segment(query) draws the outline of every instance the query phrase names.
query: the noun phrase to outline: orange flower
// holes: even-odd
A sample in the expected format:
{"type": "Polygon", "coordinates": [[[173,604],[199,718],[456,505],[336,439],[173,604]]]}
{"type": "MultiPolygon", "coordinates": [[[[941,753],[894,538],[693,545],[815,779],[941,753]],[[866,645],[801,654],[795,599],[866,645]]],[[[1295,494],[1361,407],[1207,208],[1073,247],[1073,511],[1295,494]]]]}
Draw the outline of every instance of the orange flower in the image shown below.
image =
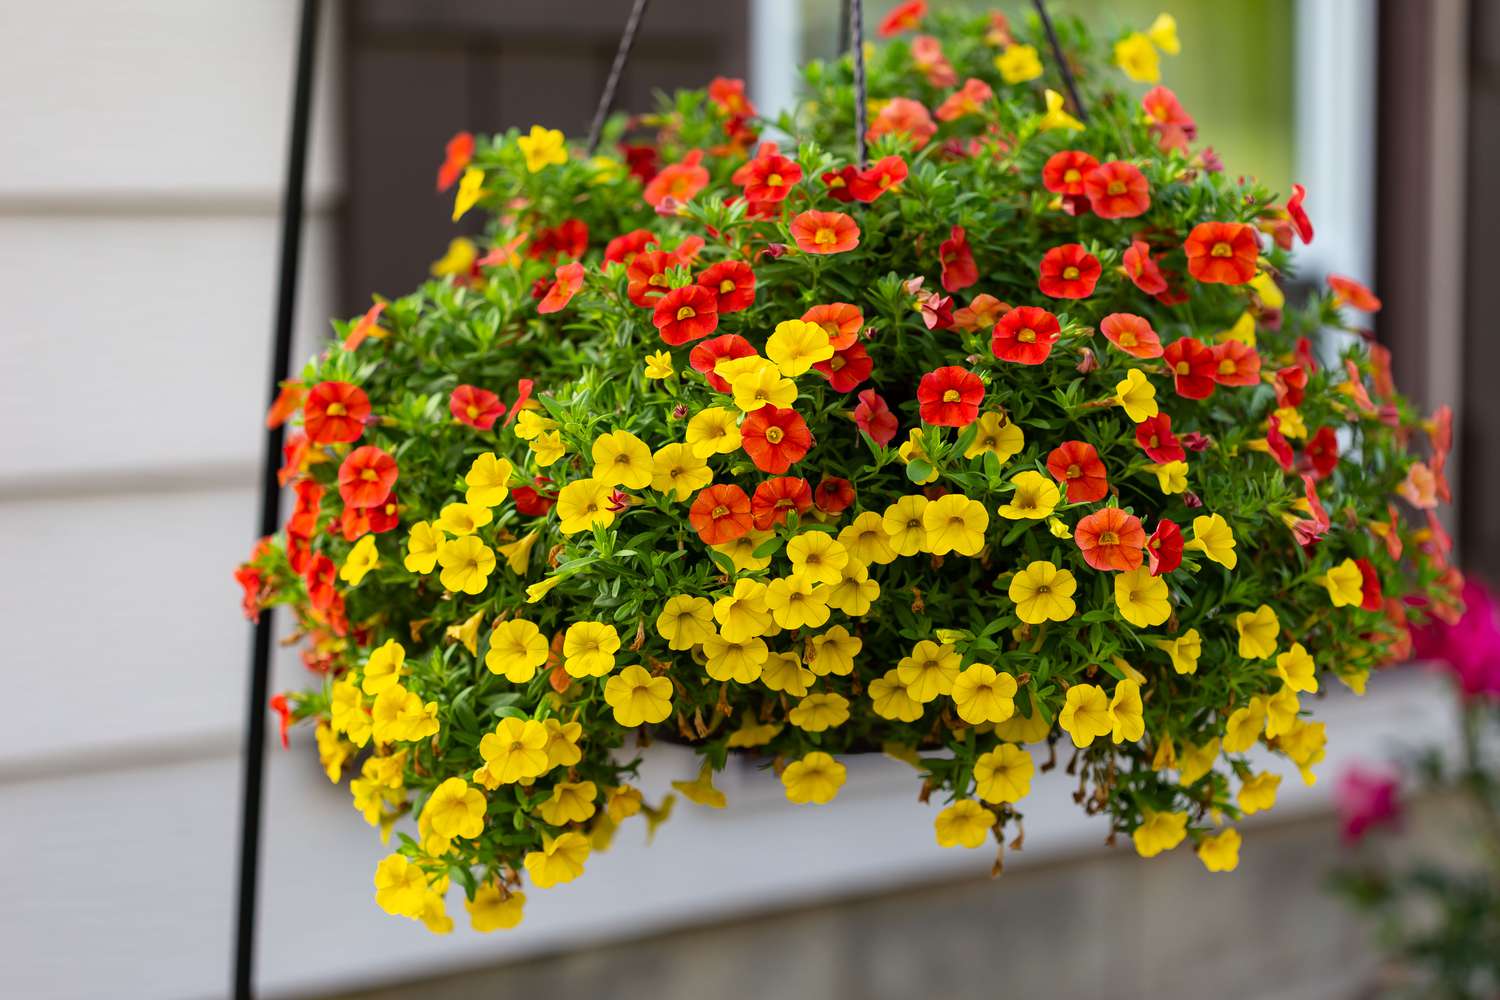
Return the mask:
{"type": "Polygon", "coordinates": [[[1096,570],[1129,572],[1139,568],[1142,562],[1146,536],[1139,519],[1117,507],[1106,507],[1081,519],[1075,529],[1074,537],[1087,564],[1096,570]]]}
{"type": "Polygon", "coordinates": [[[1083,441],[1073,440],[1065,442],[1048,454],[1047,465],[1048,472],[1060,483],[1066,483],[1067,503],[1091,502],[1101,499],[1109,492],[1106,469],[1093,446],[1083,441]]]}
{"type": "Polygon", "coordinates": [[[812,444],[812,436],[803,418],[792,409],[767,405],[748,413],[740,427],[742,447],[761,471],[782,474],[806,455],[812,444]]]}
{"type": "Polygon", "coordinates": [[[645,201],[655,209],[669,196],[679,202],[689,201],[709,183],[710,177],[708,170],[701,165],[703,151],[694,149],[679,163],[669,165],[658,172],[644,188],[645,201]]]}
{"type": "Polygon", "coordinates": [[[978,113],[982,105],[992,99],[994,95],[992,88],[984,81],[971,77],[966,80],[961,88],[948,96],[938,108],[936,112],[937,119],[941,121],[953,121],[970,114],[978,113]]]}
{"type": "Polygon", "coordinates": [[[1139,290],[1149,295],[1159,295],[1167,290],[1168,285],[1159,265],[1152,258],[1149,246],[1143,241],[1135,240],[1124,252],[1122,259],[1123,270],[1139,290]]]}
{"type": "Polygon", "coordinates": [[[713,484],[700,491],[689,511],[689,522],[706,545],[717,545],[734,540],[748,533],[752,526],[750,500],[739,486],[731,484],[713,484]]]}
{"type": "Polygon", "coordinates": [[[1201,282],[1237,285],[1249,282],[1255,276],[1259,245],[1253,227],[1239,223],[1205,222],[1194,227],[1184,244],[1190,275],[1201,282]]]}
{"type": "Polygon", "coordinates": [[[299,380],[289,380],[281,383],[279,392],[268,411],[266,419],[266,428],[274,428],[282,425],[299,409],[303,406],[307,395],[306,386],[299,380]]]}
{"type": "Polygon", "coordinates": [[[723,111],[732,116],[754,116],[757,111],[746,95],[746,85],[744,80],[719,76],[711,81],[707,89],[709,99],[723,111]]]}
{"type": "Polygon", "coordinates": [[[813,506],[812,490],[807,481],[799,477],[787,477],[783,476],[770,479],[758,485],[751,500],[752,517],[755,529],[765,531],[783,523],[791,512],[796,511],[800,516],[813,506]]]}
{"type": "Polygon", "coordinates": [[[656,304],[653,314],[653,322],[665,343],[676,346],[699,339],[711,333],[718,326],[717,293],[698,285],[688,285],[670,290],[656,304]]]}
{"type": "Polygon", "coordinates": [[[506,406],[495,393],[470,385],[464,384],[456,387],[451,394],[449,404],[450,412],[456,420],[481,431],[489,431],[506,410],[506,406]]]}
{"type": "Polygon", "coordinates": [[[1010,311],[1011,307],[988,293],[981,293],[972,300],[969,305],[954,311],[954,324],[957,329],[967,332],[988,328],[992,329],[1004,314],[1010,311]]]}
{"type": "Polygon", "coordinates": [[[380,337],[386,335],[377,325],[378,319],[386,307],[387,302],[377,302],[369,308],[365,314],[355,323],[346,337],[342,346],[345,351],[353,351],[366,339],[371,336],[380,337]]]}
{"type": "Polygon", "coordinates": [[[743,184],[745,197],[754,202],[779,202],[786,198],[792,188],[802,177],[801,167],[794,161],[773,152],[768,155],[760,154],[746,164],[736,175],[736,182],[743,184]]]}
{"type": "Polygon", "coordinates": [[[1028,365],[1042,364],[1047,358],[1053,345],[1060,337],[1060,326],[1056,317],[1046,310],[1029,306],[1022,306],[1009,311],[996,323],[992,336],[992,352],[999,360],[1028,365]]]}
{"type": "Polygon", "coordinates": [[[791,221],[790,231],[798,247],[804,252],[818,254],[833,254],[850,250],[858,246],[860,233],[858,226],[850,216],[841,212],[805,211],[791,221]]]}
{"type": "Polygon", "coordinates": [[[854,172],[847,180],[849,198],[871,204],[887,191],[896,190],[909,174],[906,162],[899,155],[887,155],[865,170],[854,172]]]}
{"type": "Polygon", "coordinates": [[[357,386],[342,381],[326,381],[312,387],[303,406],[304,428],[311,443],[320,445],[353,442],[362,435],[365,420],[370,416],[371,408],[367,395],[357,386]]]}
{"type": "Polygon", "coordinates": [[[573,261],[557,268],[555,272],[555,280],[538,306],[538,314],[548,314],[557,312],[566,306],[582,285],[584,274],[583,264],[573,261]]]}
{"type": "Polygon", "coordinates": [[[1216,345],[1212,349],[1215,365],[1213,377],[1218,384],[1233,386],[1250,386],[1259,384],[1261,359],[1256,349],[1239,340],[1229,340],[1216,345]]]}
{"type": "Polygon", "coordinates": [[[978,270],[963,227],[954,225],[951,229],[949,239],[939,245],[939,257],[942,269],[941,280],[944,289],[950,292],[957,291],[975,284],[978,280],[978,270]]]}
{"type": "Polygon", "coordinates": [[[1333,292],[1333,299],[1336,306],[1348,305],[1358,310],[1373,313],[1381,310],[1382,302],[1366,286],[1349,277],[1330,274],[1327,279],[1329,285],[1333,292]]]}
{"type": "Polygon", "coordinates": [[[728,260],[712,264],[695,279],[697,284],[714,292],[717,298],[717,312],[721,315],[742,310],[753,304],[756,288],[756,277],[750,265],[744,261],[728,260]]]}
{"type": "Polygon", "coordinates": [[[627,264],[627,296],[633,304],[644,308],[653,306],[671,288],[667,270],[680,264],[675,255],[664,251],[652,251],[640,250],[627,264]]]}
{"type": "Polygon", "coordinates": [[[890,37],[905,31],[915,29],[927,12],[926,0],[908,0],[896,7],[883,19],[878,28],[878,33],[881,38],[890,37]]]}
{"type": "Polygon", "coordinates": [[[1101,266],[1097,258],[1087,252],[1081,244],[1069,243],[1052,248],[1045,253],[1040,264],[1038,287],[1043,294],[1053,298],[1081,299],[1091,295],[1101,274],[1101,266]]]}
{"type": "Polygon", "coordinates": [[[814,491],[814,501],[819,510],[834,515],[841,513],[853,504],[856,494],[853,486],[848,480],[841,477],[832,477],[824,476],[814,491]]]}
{"type": "Polygon", "coordinates": [[[1186,151],[1188,145],[1197,135],[1196,124],[1190,115],[1186,112],[1173,92],[1165,86],[1156,86],[1142,97],[1142,107],[1146,114],[1151,130],[1157,137],[1159,147],[1164,151],[1179,150],[1186,151]]]}
{"type": "Polygon", "coordinates": [[[437,174],[437,191],[447,191],[459,178],[472,159],[475,143],[474,136],[466,131],[460,131],[449,140],[445,147],[445,159],[437,174]]]}
{"type": "Polygon", "coordinates": [[[338,474],[338,482],[340,495],[346,505],[353,507],[375,507],[386,501],[398,476],[398,469],[394,458],[381,449],[371,444],[352,450],[341,464],[338,474]]]}
{"type": "Polygon", "coordinates": [[[848,303],[836,302],[811,307],[801,317],[802,321],[816,324],[822,327],[829,337],[831,345],[836,351],[854,344],[863,323],[862,311],[856,306],[848,303]]]}
{"type": "Polygon", "coordinates": [[[892,134],[906,137],[915,149],[922,149],[938,130],[924,104],[903,96],[890,99],[882,106],[867,130],[866,137],[871,143],[883,135],[892,134]]]}
{"type": "Polygon", "coordinates": [[[1145,318],[1129,313],[1111,313],[1101,320],[1100,329],[1112,345],[1135,358],[1149,359],[1162,356],[1163,350],[1158,336],[1145,318]]]}
{"type": "Polygon", "coordinates": [[[982,381],[972,372],[957,366],[945,366],[922,375],[917,392],[921,421],[936,426],[965,427],[976,419],[985,393],[982,381]]]}
{"type": "Polygon", "coordinates": [[[1111,161],[1099,165],[1084,178],[1084,187],[1094,213],[1104,219],[1134,218],[1148,210],[1151,203],[1148,182],[1140,170],[1132,164],[1121,161],[1111,161]]]}
{"type": "Polygon", "coordinates": [[[1065,150],[1054,154],[1046,161],[1042,173],[1043,186],[1050,192],[1066,196],[1080,196],[1085,194],[1085,177],[1099,165],[1099,161],[1088,153],[1076,150],[1065,150]]]}
{"type": "Polygon", "coordinates": [[[1174,386],[1178,394],[1188,399],[1205,399],[1214,392],[1218,364],[1214,352],[1193,337],[1183,337],[1164,348],[1163,357],[1174,377],[1174,386]]]}

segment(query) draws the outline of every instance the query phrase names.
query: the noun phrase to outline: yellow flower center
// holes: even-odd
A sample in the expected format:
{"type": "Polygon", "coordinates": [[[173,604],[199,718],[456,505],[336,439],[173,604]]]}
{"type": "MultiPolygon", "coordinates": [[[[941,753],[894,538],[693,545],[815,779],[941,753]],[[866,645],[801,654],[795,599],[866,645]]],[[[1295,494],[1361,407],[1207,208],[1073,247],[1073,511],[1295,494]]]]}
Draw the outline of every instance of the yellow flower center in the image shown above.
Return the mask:
{"type": "Polygon", "coordinates": [[[479,409],[472,404],[466,407],[466,413],[471,420],[476,419],[479,413],[479,409]]]}
{"type": "Polygon", "coordinates": [[[1174,367],[1175,373],[1179,375],[1187,375],[1192,370],[1186,361],[1179,361],[1174,367]]]}
{"type": "Polygon", "coordinates": [[[1135,334],[1130,331],[1125,331],[1120,334],[1119,343],[1125,347],[1132,347],[1137,346],[1138,340],[1135,334]]]}
{"type": "Polygon", "coordinates": [[[1069,168],[1064,175],[1064,181],[1069,184],[1076,184],[1081,178],[1081,174],[1079,170],[1075,168],[1069,168]]]}
{"type": "Polygon", "coordinates": [[[347,411],[343,404],[335,402],[329,404],[326,408],[326,414],[330,416],[341,416],[346,415],[347,411]]]}
{"type": "Polygon", "coordinates": [[[1037,335],[1034,329],[1028,328],[1024,328],[1017,334],[1017,340],[1024,343],[1035,343],[1037,339],[1037,335]]]}
{"type": "Polygon", "coordinates": [[[1219,374],[1224,375],[1233,374],[1237,369],[1235,362],[1227,358],[1220,361],[1218,368],[1219,374]]]}
{"type": "Polygon", "coordinates": [[[765,433],[766,440],[772,444],[778,444],[782,441],[784,434],[782,430],[778,427],[773,426],[767,429],[765,433]]]}
{"type": "Polygon", "coordinates": [[[1066,478],[1071,479],[1077,478],[1081,476],[1081,468],[1076,464],[1072,464],[1067,467],[1066,474],[1066,478]]]}
{"type": "Polygon", "coordinates": [[[835,355],[829,362],[830,369],[835,372],[839,371],[846,365],[846,361],[841,356],[835,355]]]}
{"type": "Polygon", "coordinates": [[[834,230],[829,227],[821,227],[816,232],[814,238],[814,243],[818,245],[832,245],[837,243],[837,236],[834,230]]]}
{"type": "Polygon", "coordinates": [[[360,477],[363,480],[369,482],[374,482],[378,480],[378,475],[374,469],[366,468],[361,472],[360,477]]]}
{"type": "Polygon", "coordinates": [[[1099,537],[1099,543],[1102,545],[1114,546],[1119,544],[1119,536],[1113,531],[1106,531],[1101,533],[1099,537]]]}
{"type": "Polygon", "coordinates": [[[686,319],[696,317],[696,312],[691,306],[681,306],[676,313],[676,319],[680,321],[686,319]]]}
{"type": "Polygon", "coordinates": [[[1124,183],[1118,180],[1109,183],[1106,190],[1108,194],[1117,196],[1125,193],[1126,187],[1124,183]]]}
{"type": "Polygon", "coordinates": [[[729,512],[726,506],[722,504],[715,506],[711,512],[711,517],[717,519],[726,516],[729,512]]]}
{"type": "Polygon", "coordinates": [[[651,276],[646,284],[661,287],[668,287],[669,282],[667,276],[663,273],[659,273],[651,276]]]}
{"type": "Polygon", "coordinates": [[[1222,241],[1215,244],[1211,250],[1211,256],[1218,258],[1223,258],[1232,256],[1233,252],[1230,244],[1222,241]]]}
{"type": "Polygon", "coordinates": [[[783,185],[783,177],[778,173],[773,173],[768,176],[766,180],[767,186],[774,187],[779,187],[783,185]]]}
{"type": "Polygon", "coordinates": [[[1066,280],[1076,280],[1079,276],[1080,273],[1078,268],[1074,266],[1069,266],[1063,270],[1062,275],[1066,280]]]}
{"type": "Polygon", "coordinates": [[[944,392],[942,399],[946,403],[951,403],[958,402],[961,398],[960,393],[955,389],[950,388],[944,392]]]}
{"type": "Polygon", "coordinates": [[[730,279],[725,279],[720,283],[719,290],[721,294],[726,294],[734,291],[736,286],[734,281],[730,279]]]}

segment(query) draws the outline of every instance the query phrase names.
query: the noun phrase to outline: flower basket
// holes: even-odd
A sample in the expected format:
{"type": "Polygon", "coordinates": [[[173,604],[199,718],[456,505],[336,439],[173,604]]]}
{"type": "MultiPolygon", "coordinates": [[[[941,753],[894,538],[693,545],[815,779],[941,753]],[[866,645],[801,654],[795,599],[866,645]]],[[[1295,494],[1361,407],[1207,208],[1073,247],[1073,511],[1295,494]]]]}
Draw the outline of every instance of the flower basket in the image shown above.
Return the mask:
{"type": "Polygon", "coordinates": [[[732,752],[755,751],[797,804],[835,800],[849,753],[881,750],[911,762],[937,814],[938,843],[973,848],[1018,828],[1034,771],[1062,754],[1082,785],[1081,802],[1148,857],[1190,842],[1211,871],[1235,867],[1239,817],[1271,806],[1281,776],[1251,766],[1250,750],[1268,747],[1311,779],[1325,742],[1315,703],[1333,681],[1362,691],[1371,670],[1405,655],[1408,622],[1456,610],[1455,574],[1434,509],[1446,496],[1447,411],[1426,420],[1394,391],[1387,356],[1350,318],[1380,303],[1346,278],[1291,302],[1292,244],[1313,239],[1300,186],[1288,198],[1222,168],[1158,73],[1158,53],[1177,48],[1171,20],[1101,43],[1074,20],[1059,25],[1082,107],[1063,97],[1041,24],[999,16],[929,15],[912,2],[883,25],[868,62],[868,162],[857,162],[851,60],[808,66],[805,101],[774,123],[760,119],[737,80],[677,94],[644,118],[611,122],[605,152],[589,156],[549,129],[452,141],[438,183],[455,191],[454,217],[485,213],[484,238],[454,241],[423,288],[335,325],[338,339],[287,386],[270,419],[295,422],[280,475],[297,499],[290,520],[239,570],[248,614],[285,604],[299,622],[311,683],[274,701],[285,723],[310,723],[330,780],[350,774],[355,808],[394,845],[374,876],[380,906],[441,931],[453,926],[443,901],[456,890],[481,931],[519,922],[526,888],[569,882],[631,816],[664,817],[631,783],[640,747],[660,738],[692,744],[703,766],[676,786],[694,804],[723,806],[712,777],[732,752]]]}

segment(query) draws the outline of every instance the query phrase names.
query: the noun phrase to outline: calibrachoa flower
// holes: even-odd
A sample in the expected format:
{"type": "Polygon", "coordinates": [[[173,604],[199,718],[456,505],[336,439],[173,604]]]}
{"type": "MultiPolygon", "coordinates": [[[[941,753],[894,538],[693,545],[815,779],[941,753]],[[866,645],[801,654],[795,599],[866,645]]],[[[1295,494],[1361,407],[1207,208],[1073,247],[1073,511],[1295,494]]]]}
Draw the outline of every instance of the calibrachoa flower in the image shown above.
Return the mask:
{"type": "Polygon", "coordinates": [[[1057,319],[1052,313],[1036,307],[1022,306],[1006,313],[995,325],[991,345],[992,352],[999,360],[1037,366],[1046,360],[1060,335],[1060,326],[1057,319]]]}
{"type": "Polygon", "coordinates": [[[478,430],[489,431],[505,412],[506,406],[495,393],[470,385],[460,385],[452,391],[449,401],[449,409],[455,419],[478,430]]]}
{"type": "Polygon", "coordinates": [[[315,384],[309,392],[303,406],[304,429],[311,444],[320,445],[353,442],[360,437],[371,412],[371,405],[365,392],[357,386],[340,381],[326,381],[315,384]]]}
{"type": "Polygon", "coordinates": [[[653,310],[652,321],[660,333],[662,340],[674,346],[702,338],[715,330],[719,320],[717,309],[718,294],[700,285],[689,285],[670,290],[658,300],[653,310]]]}
{"type": "Polygon", "coordinates": [[[1106,571],[1125,571],[1137,569],[1141,565],[1146,536],[1138,518],[1116,507],[1108,507],[1080,519],[1075,529],[1074,537],[1086,562],[1095,569],[1106,571]]]}
{"type": "Polygon", "coordinates": [[[950,365],[923,375],[917,390],[921,419],[925,423],[937,426],[965,427],[977,418],[979,407],[984,397],[984,386],[978,377],[968,370],[950,365]]]}
{"type": "Polygon", "coordinates": [[[1086,194],[1085,179],[1099,164],[1097,159],[1085,152],[1074,150],[1065,150],[1054,154],[1046,161],[1042,173],[1043,184],[1047,190],[1057,194],[1076,197],[1086,194]]]}
{"type": "Polygon", "coordinates": [[[1187,256],[1189,275],[1203,282],[1236,285],[1249,282],[1255,275],[1259,246],[1254,229],[1248,225],[1236,223],[1204,222],[1194,227],[1184,244],[1184,251],[1187,256]]]}
{"type": "Polygon", "coordinates": [[[1052,248],[1043,255],[1040,265],[1038,287],[1043,294],[1053,298],[1079,299],[1091,296],[1101,273],[1101,266],[1097,258],[1088,252],[1081,244],[1072,243],[1052,248]]]}
{"type": "Polygon", "coordinates": [[[1083,178],[1083,193],[1087,194],[1092,209],[1100,218],[1111,219],[1135,218],[1145,213],[1151,204],[1148,182],[1139,169],[1130,163],[1119,161],[1111,161],[1097,166],[1083,178]]]}
{"type": "Polygon", "coordinates": [[[823,255],[839,253],[854,249],[859,244],[860,230],[852,218],[844,213],[821,211],[808,211],[795,216],[790,225],[790,231],[799,249],[808,253],[823,255]]]}
{"type": "Polygon", "coordinates": [[[784,472],[806,455],[812,444],[811,435],[803,418],[795,410],[766,406],[755,410],[746,417],[740,428],[742,446],[757,467],[763,471],[778,474],[784,472]]]}
{"type": "Polygon", "coordinates": [[[1095,501],[1103,498],[1108,493],[1108,482],[1105,467],[1093,446],[1081,441],[1067,441],[1048,454],[1046,465],[1053,478],[1066,486],[1068,503],[1074,503],[1095,501]]]}
{"type": "Polygon", "coordinates": [[[339,495],[348,506],[359,508],[373,507],[384,503],[398,477],[398,469],[395,460],[385,451],[375,446],[367,445],[351,451],[341,464],[338,473],[339,495]]]}

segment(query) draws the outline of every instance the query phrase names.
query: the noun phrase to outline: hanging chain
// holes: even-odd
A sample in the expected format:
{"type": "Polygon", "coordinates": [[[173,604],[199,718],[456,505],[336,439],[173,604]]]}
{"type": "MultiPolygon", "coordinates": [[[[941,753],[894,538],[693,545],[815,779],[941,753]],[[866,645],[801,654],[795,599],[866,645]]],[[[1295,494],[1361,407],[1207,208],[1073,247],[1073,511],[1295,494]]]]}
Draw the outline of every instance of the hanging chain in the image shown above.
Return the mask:
{"type": "Polygon", "coordinates": [[[649,0],[635,0],[621,38],[602,93],[590,126],[586,150],[591,155],[595,152],[606,120],[613,107],[619,82],[632,49],[637,32],[649,0]]]}
{"type": "Polygon", "coordinates": [[[1052,21],[1045,6],[1044,0],[1033,0],[1033,4],[1041,20],[1056,62],[1059,68],[1065,88],[1080,121],[1087,124],[1088,118],[1086,110],[1080,97],[1071,67],[1064,54],[1052,21]]]}
{"type": "Polygon", "coordinates": [[[864,50],[863,0],[851,0],[848,5],[850,40],[850,49],[853,60],[854,112],[855,132],[856,166],[860,169],[865,168],[867,157],[866,135],[867,97],[866,72],[864,50]]]}

